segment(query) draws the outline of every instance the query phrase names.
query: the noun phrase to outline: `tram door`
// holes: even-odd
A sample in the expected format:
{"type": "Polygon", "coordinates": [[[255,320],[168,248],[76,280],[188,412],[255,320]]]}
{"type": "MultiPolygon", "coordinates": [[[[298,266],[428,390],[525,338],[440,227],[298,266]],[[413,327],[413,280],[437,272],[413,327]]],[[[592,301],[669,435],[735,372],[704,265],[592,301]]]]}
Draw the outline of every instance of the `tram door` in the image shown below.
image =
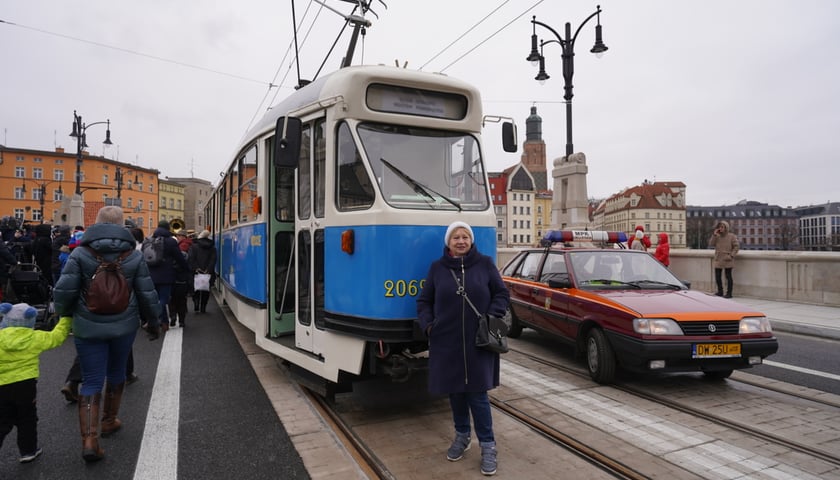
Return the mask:
{"type": "Polygon", "coordinates": [[[295,245],[297,274],[297,311],[295,333],[295,343],[298,348],[316,353],[318,348],[315,342],[315,330],[324,323],[324,232],[326,181],[326,122],[322,118],[304,124],[302,129],[300,154],[297,172],[297,213],[295,245]]]}

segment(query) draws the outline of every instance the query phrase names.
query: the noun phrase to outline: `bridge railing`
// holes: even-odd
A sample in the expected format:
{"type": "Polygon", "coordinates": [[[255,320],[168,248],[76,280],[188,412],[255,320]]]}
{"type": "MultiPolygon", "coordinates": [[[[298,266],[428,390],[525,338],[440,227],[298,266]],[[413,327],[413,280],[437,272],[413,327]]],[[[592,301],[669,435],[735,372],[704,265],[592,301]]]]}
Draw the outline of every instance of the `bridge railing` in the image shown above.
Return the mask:
{"type": "MultiPolygon", "coordinates": [[[[743,296],[821,305],[840,306],[840,252],[768,251],[741,250],[736,257],[733,273],[735,287],[733,292],[734,296],[743,296]]],[[[671,249],[671,269],[678,278],[690,283],[692,290],[715,292],[713,250],[671,249]]],[[[521,250],[517,248],[500,248],[497,252],[497,263],[501,268],[521,250]]]]}

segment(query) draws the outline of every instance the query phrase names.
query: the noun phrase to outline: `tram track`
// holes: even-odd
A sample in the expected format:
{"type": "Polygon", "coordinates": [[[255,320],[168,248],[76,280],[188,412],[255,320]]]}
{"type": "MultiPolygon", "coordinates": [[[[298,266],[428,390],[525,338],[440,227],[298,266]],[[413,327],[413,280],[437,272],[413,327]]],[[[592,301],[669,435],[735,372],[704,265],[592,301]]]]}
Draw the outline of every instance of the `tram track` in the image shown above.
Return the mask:
{"type": "Polygon", "coordinates": [[[352,428],[325,398],[304,386],[299,386],[310,403],[334,432],[348,453],[354,460],[367,478],[383,480],[396,480],[396,478],[379,458],[370,450],[362,439],[354,433],[352,428]]]}
{"type": "Polygon", "coordinates": [[[636,480],[648,479],[648,476],[626,465],[612,457],[587,445],[583,442],[565,434],[528,414],[505,403],[491,396],[490,402],[495,407],[539,434],[583,459],[589,463],[619,479],[636,480]]]}
{"type": "MultiPolygon", "coordinates": [[[[626,383],[615,383],[609,386],[647,401],[653,402],[736,431],[767,441],[824,461],[840,467],[840,455],[787,439],[781,436],[720,415],[713,414],[701,409],[626,383]]],[[[552,361],[519,349],[511,348],[511,351],[521,355],[533,361],[588,380],[588,372],[552,361]]],[[[756,382],[744,379],[732,380],[777,393],[814,402],[836,408],[835,402],[824,401],[779,388],[769,388],[756,382]]]]}

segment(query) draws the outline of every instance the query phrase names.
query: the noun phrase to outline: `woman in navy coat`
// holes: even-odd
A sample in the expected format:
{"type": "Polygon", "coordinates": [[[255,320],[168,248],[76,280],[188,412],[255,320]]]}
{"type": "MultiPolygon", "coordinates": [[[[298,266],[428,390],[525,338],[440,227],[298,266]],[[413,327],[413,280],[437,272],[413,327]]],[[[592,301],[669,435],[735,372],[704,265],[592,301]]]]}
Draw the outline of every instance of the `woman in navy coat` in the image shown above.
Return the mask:
{"type": "Polygon", "coordinates": [[[470,412],[474,421],[476,434],[481,447],[481,472],[487,476],[496,473],[496,450],[490,406],[487,391],[499,385],[499,354],[474,346],[478,320],[474,311],[458,292],[460,283],[474,306],[480,312],[501,317],[509,306],[510,297],[492,258],[480,253],[475,246],[472,228],[464,222],[455,221],[447,228],[443,256],[431,264],[422,292],[417,301],[418,324],[429,340],[429,391],[433,394],[449,394],[456,436],[447,453],[449,461],[460,461],[471,442],[470,412]]]}

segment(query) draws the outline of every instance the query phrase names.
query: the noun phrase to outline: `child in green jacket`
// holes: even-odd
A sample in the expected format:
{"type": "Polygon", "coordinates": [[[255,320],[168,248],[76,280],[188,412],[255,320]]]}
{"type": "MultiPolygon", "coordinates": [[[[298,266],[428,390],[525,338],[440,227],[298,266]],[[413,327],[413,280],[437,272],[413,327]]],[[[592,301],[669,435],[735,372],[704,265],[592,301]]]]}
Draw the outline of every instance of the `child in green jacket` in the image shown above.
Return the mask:
{"type": "Polygon", "coordinates": [[[42,352],[59,346],[65,341],[71,326],[72,317],[63,317],[51,332],[33,330],[38,310],[25,303],[13,304],[1,303],[0,308],[1,319],[0,324],[0,447],[14,426],[18,427],[17,440],[21,463],[33,462],[43,451],[38,445],[37,432],[36,383],[39,376],[39,357],[42,352]]]}

